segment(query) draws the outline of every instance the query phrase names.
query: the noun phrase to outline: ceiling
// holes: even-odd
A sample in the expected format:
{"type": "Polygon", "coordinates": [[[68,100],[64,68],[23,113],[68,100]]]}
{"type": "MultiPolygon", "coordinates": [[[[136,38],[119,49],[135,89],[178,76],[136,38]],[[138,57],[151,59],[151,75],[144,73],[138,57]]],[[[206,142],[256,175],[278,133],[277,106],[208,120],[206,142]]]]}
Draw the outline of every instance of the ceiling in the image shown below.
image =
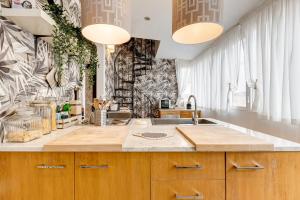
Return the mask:
{"type": "MultiPolygon", "coordinates": [[[[194,58],[201,53],[204,49],[208,47],[210,43],[207,43],[195,45],[184,45],[178,44],[172,40],[171,36],[172,34],[172,0],[132,0],[132,36],[140,38],[160,40],[160,45],[157,54],[156,58],[177,58],[181,59],[190,60],[194,58]],[[147,21],[143,18],[147,16],[151,18],[151,21],[147,21]]],[[[222,23],[225,27],[225,31],[231,27],[237,24],[240,18],[246,14],[260,5],[264,0],[224,0],[224,6],[222,23]]]]}

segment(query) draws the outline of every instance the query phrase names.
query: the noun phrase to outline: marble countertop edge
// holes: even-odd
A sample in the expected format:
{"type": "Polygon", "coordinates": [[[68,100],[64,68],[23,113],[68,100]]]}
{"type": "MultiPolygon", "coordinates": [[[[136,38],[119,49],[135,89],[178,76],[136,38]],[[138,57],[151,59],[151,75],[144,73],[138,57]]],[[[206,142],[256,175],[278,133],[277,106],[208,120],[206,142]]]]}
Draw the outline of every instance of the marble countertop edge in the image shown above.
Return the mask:
{"type": "MultiPolygon", "coordinates": [[[[182,135],[176,131],[175,126],[152,126],[150,119],[133,119],[129,124],[130,131],[123,145],[123,150],[120,152],[196,152],[196,148],[182,135]],[[147,140],[143,138],[134,137],[133,134],[134,133],[141,130],[164,130],[173,135],[170,138],[162,140],[155,141],[151,140],[147,140]]],[[[54,131],[52,134],[46,135],[39,139],[26,143],[0,143],[0,152],[52,152],[50,151],[45,151],[44,146],[45,144],[69,133],[80,128],[82,126],[77,126],[66,129],[54,131]]],[[[227,123],[214,119],[207,118],[207,119],[215,122],[222,126],[233,129],[239,131],[243,134],[249,135],[273,144],[275,145],[273,151],[278,152],[300,152],[300,144],[295,142],[273,136],[263,133],[255,131],[242,127],[227,123]]],[[[225,152],[227,151],[206,151],[200,152],[225,152]]],[[[251,152],[251,148],[250,150],[246,152],[251,152]]]]}

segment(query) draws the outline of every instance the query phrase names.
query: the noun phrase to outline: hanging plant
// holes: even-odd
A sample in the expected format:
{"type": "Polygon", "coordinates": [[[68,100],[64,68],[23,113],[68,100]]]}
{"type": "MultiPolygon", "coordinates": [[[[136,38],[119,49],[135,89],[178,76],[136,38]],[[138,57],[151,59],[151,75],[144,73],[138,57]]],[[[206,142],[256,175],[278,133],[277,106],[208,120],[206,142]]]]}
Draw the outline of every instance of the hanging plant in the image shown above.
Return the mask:
{"type": "Polygon", "coordinates": [[[55,28],[53,34],[53,46],[54,60],[57,66],[58,74],[58,82],[60,82],[64,72],[64,66],[67,65],[69,59],[74,59],[79,66],[80,72],[80,81],[84,80],[83,79],[84,70],[87,68],[87,77],[90,85],[94,85],[94,77],[96,73],[98,63],[97,54],[97,50],[96,45],[91,42],[84,37],[81,32],[81,28],[74,26],[74,24],[69,21],[65,13],[66,13],[64,9],[61,5],[55,4],[49,4],[44,6],[44,10],[51,16],[56,23],[55,28]]]}

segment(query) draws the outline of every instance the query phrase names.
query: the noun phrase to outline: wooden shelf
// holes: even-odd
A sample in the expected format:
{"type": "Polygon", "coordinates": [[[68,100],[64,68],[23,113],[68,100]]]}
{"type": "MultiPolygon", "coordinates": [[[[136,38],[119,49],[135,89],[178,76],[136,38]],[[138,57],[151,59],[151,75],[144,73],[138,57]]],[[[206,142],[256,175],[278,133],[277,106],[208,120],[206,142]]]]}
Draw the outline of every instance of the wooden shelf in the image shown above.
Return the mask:
{"type": "Polygon", "coordinates": [[[17,25],[35,35],[47,36],[51,36],[54,28],[55,23],[53,19],[41,9],[24,9],[6,8],[2,8],[2,16],[3,16],[12,21],[17,25]]]}

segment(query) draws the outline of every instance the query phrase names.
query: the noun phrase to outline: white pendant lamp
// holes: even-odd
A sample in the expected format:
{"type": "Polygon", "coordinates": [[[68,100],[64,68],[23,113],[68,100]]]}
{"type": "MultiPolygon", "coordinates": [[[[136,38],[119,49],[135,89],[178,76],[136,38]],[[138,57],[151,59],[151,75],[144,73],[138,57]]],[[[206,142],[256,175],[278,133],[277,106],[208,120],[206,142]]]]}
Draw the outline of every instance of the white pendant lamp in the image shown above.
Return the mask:
{"type": "Polygon", "coordinates": [[[215,39],[223,33],[223,28],[220,24],[221,12],[223,7],[222,0],[173,0],[173,33],[172,37],[174,41],[183,44],[197,44],[206,42],[215,39]]]}
{"type": "Polygon", "coordinates": [[[115,45],[125,43],[130,40],[131,19],[130,14],[130,0],[81,0],[81,7],[82,33],[84,37],[93,42],[102,44],[115,45]]]}

